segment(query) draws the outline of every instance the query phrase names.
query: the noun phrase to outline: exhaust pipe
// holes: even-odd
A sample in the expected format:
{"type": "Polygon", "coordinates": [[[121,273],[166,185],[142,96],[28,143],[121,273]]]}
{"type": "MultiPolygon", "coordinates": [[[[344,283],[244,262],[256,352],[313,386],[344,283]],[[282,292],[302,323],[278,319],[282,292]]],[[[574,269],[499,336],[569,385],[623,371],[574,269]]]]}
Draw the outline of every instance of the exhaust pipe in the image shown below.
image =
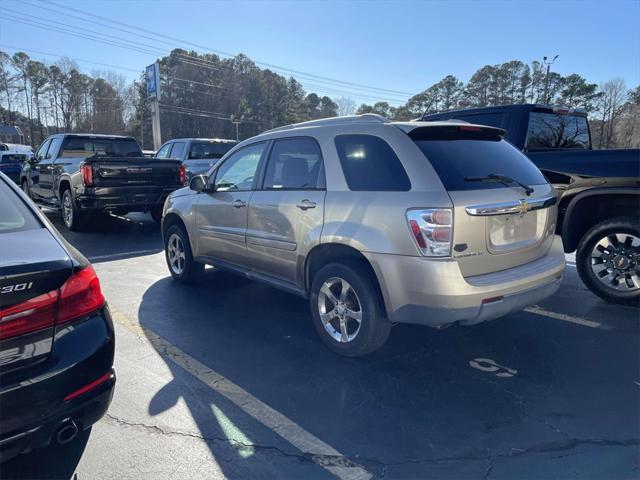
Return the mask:
{"type": "Polygon", "coordinates": [[[65,444],[71,442],[77,435],[79,430],[77,425],[72,419],[63,423],[57,431],[55,435],[56,442],[59,444],[65,444]]]}

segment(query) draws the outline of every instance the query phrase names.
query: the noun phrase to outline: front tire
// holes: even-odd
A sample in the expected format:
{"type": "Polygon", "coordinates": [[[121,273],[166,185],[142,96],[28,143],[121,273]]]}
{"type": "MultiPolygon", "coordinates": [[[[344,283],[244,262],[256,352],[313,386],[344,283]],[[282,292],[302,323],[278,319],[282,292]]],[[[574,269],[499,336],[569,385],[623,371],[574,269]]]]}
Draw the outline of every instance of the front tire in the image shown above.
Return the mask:
{"type": "Polygon", "coordinates": [[[165,256],[168,268],[173,278],[177,281],[183,283],[191,283],[197,280],[201,276],[204,271],[204,264],[194,261],[188,237],[184,229],[177,225],[172,225],[167,230],[165,234],[165,256]]]}
{"type": "Polygon", "coordinates": [[[636,306],[640,304],[640,226],[639,221],[631,217],[617,217],[597,224],[590,228],[581,239],[576,252],[576,264],[578,272],[582,280],[591,291],[603,299],[609,302],[636,306]]]}
{"type": "Polygon", "coordinates": [[[23,178],[21,182],[21,188],[24,193],[30,198],[31,198],[30,191],[28,184],[28,180],[25,178],[23,178]]]}
{"type": "Polygon", "coordinates": [[[354,357],[369,354],[382,346],[388,337],[392,325],[386,317],[375,279],[362,265],[356,262],[329,263],[317,272],[312,281],[310,296],[310,305],[314,325],[323,342],[333,351],[343,356],[354,357]]]}
{"type": "Polygon", "coordinates": [[[70,231],[80,231],[84,224],[82,215],[77,206],[70,189],[66,188],[63,192],[62,197],[62,214],[65,225],[70,231]]]}

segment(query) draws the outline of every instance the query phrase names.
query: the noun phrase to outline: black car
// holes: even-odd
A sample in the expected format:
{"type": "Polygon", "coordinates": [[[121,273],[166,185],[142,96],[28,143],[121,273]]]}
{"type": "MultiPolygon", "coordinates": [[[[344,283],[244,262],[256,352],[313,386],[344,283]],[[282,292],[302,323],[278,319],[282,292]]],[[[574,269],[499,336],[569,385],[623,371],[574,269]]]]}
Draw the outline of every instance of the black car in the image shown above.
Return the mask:
{"type": "Polygon", "coordinates": [[[58,235],[54,228],[20,189],[0,172],[0,462],[19,454],[54,442],[69,443],[80,430],[88,428],[105,414],[110,403],[115,385],[114,361],[114,328],[96,274],[88,260],[58,235]]]}

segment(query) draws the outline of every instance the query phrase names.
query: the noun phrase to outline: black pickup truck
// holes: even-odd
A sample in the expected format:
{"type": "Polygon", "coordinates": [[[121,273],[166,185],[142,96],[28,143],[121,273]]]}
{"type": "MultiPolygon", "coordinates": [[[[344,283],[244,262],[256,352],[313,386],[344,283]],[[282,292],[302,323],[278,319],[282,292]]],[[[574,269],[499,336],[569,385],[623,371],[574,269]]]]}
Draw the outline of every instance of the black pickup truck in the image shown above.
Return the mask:
{"type": "Polygon", "coordinates": [[[596,294],[607,301],[636,305],[640,302],[640,149],[592,150],[590,131],[586,112],[544,105],[522,104],[460,110],[423,116],[422,121],[462,120],[476,124],[494,126],[506,130],[506,139],[528,156],[555,187],[559,195],[559,216],[556,231],[562,236],[566,253],[576,252],[576,266],[582,280],[596,294]]]}
{"type": "Polygon", "coordinates": [[[178,160],[146,158],[136,140],[130,137],[88,134],[57,134],[49,137],[42,143],[32,160],[25,162],[20,177],[20,186],[38,204],[62,210],[63,219],[67,227],[72,230],[81,229],[87,216],[100,212],[110,212],[124,214],[135,211],[149,211],[156,222],[161,219],[162,207],[168,194],[183,186],[186,179],[184,168],[178,160]]]}

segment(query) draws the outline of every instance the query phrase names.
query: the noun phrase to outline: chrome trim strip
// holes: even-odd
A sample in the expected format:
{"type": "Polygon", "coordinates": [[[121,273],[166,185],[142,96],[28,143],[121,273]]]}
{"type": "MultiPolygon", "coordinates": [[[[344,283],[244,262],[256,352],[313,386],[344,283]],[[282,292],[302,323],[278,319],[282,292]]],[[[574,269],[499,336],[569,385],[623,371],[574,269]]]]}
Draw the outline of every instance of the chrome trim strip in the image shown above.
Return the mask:
{"type": "Polygon", "coordinates": [[[524,214],[529,211],[547,208],[556,204],[557,200],[557,196],[550,196],[532,200],[522,199],[515,201],[490,204],[476,205],[465,207],[466,213],[473,216],[485,216],[511,214],[524,214]]]}

